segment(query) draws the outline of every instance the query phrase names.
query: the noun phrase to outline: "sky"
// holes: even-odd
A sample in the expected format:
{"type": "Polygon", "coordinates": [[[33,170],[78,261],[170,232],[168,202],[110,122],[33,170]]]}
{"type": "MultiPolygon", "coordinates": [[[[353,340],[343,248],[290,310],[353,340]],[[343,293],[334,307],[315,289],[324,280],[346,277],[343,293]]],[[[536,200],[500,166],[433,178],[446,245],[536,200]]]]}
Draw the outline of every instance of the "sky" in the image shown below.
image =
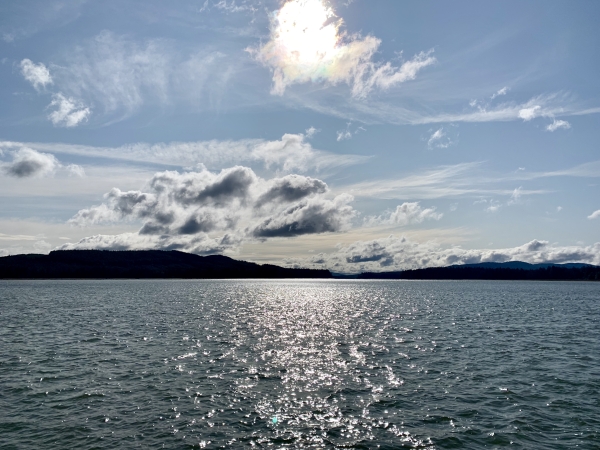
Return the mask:
{"type": "Polygon", "coordinates": [[[532,0],[527,2],[352,0],[101,0],[25,0],[0,4],[0,254],[45,253],[57,249],[158,249],[225,255],[238,259],[296,267],[326,268],[341,273],[397,270],[468,263],[512,261],[600,264],[600,51],[600,2],[532,0]]]}

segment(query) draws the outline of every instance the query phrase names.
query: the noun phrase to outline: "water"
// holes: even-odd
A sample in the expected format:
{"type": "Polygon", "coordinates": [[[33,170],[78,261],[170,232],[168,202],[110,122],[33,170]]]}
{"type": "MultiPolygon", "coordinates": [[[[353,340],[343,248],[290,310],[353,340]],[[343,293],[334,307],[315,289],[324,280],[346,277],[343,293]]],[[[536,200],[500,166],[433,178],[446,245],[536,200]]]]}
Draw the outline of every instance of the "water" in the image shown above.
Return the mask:
{"type": "Polygon", "coordinates": [[[600,448],[600,284],[545,282],[287,281],[6,281],[0,282],[0,449],[264,448],[356,448],[363,449],[432,448],[528,448],[543,449],[600,448]]]}

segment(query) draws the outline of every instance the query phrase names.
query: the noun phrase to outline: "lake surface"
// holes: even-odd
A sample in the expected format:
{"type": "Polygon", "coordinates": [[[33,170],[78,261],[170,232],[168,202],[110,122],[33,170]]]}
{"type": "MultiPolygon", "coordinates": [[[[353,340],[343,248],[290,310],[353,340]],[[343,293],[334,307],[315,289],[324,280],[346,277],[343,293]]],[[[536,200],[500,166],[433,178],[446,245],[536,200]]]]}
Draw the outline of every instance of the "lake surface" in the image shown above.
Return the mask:
{"type": "Polygon", "coordinates": [[[0,449],[266,448],[356,448],[360,449],[457,448],[600,449],[600,283],[441,281],[195,281],[0,281],[0,449]]]}

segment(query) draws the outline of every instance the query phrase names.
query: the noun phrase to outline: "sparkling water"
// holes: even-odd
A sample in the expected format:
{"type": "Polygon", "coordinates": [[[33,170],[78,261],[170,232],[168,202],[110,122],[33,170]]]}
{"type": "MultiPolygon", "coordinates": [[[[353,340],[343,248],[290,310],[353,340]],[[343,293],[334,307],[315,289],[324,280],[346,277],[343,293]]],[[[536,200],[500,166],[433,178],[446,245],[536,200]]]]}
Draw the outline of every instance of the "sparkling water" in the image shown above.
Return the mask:
{"type": "Polygon", "coordinates": [[[447,281],[226,280],[216,281],[81,280],[77,281],[0,281],[0,449],[262,448],[352,448],[365,449],[430,448],[516,448],[543,449],[600,448],[600,283],[447,281]]]}

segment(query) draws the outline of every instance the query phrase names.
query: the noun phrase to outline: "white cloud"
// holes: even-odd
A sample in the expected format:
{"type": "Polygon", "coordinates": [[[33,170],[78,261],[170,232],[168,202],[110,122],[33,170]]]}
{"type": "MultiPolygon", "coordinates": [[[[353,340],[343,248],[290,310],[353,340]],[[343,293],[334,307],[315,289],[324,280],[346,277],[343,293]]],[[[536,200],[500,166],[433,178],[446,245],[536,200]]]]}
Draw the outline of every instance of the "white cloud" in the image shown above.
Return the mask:
{"type": "Polygon", "coordinates": [[[97,147],[68,144],[38,143],[0,142],[0,149],[11,149],[26,146],[42,151],[90,157],[110,158],[115,160],[162,164],[174,166],[192,167],[201,162],[212,169],[220,169],[238,163],[250,164],[255,163],[286,172],[295,171],[326,171],[363,163],[371,157],[358,155],[337,154],[313,148],[304,134],[284,134],[280,140],[247,139],[235,141],[219,141],[177,142],[150,144],[144,143],[131,144],[118,147],[97,147]]]}
{"type": "Polygon", "coordinates": [[[49,106],[56,109],[48,115],[48,119],[56,126],[75,127],[88,118],[91,112],[89,108],[79,101],[71,97],[67,98],[61,93],[53,94],[53,99],[49,106]]]}
{"type": "Polygon", "coordinates": [[[529,121],[541,115],[542,115],[542,108],[539,104],[534,106],[529,107],[521,109],[520,109],[517,116],[525,121],[529,121]]]}
{"type": "Polygon", "coordinates": [[[374,88],[387,89],[396,84],[414,79],[421,69],[432,64],[436,61],[431,52],[421,52],[411,60],[405,62],[399,67],[392,66],[391,62],[383,63],[374,62],[373,57],[381,44],[380,40],[370,35],[363,38],[357,35],[349,35],[342,31],[343,22],[323,0],[290,0],[285,2],[279,10],[271,16],[271,39],[259,49],[248,49],[258,60],[273,70],[273,94],[282,95],[288,86],[295,83],[326,82],[333,85],[343,82],[351,86],[353,96],[357,98],[365,98],[374,88]]]}
{"type": "Polygon", "coordinates": [[[104,116],[110,123],[129,117],[143,106],[150,104],[165,106],[191,106],[196,110],[209,102],[214,105],[224,93],[235,66],[241,63],[239,58],[227,59],[225,54],[213,50],[189,51],[182,47],[176,47],[172,42],[165,39],[149,39],[139,42],[127,37],[104,31],[93,38],[80,43],[69,50],[52,66],[54,83],[64,96],[79,99],[87,105],[94,105],[95,112],[104,116]],[[210,98],[206,96],[208,83],[210,83],[210,98]]]}
{"type": "Polygon", "coordinates": [[[317,133],[321,131],[312,126],[306,130],[305,133],[306,138],[311,138],[317,133]]]}
{"type": "Polygon", "coordinates": [[[564,120],[557,120],[555,119],[552,124],[549,124],[546,128],[547,131],[553,132],[559,129],[570,129],[571,127],[570,123],[564,120]]]}
{"type": "Polygon", "coordinates": [[[38,152],[29,148],[25,147],[13,152],[13,161],[6,163],[2,163],[1,166],[6,175],[18,178],[25,178],[37,176],[42,176],[51,174],[61,165],[53,155],[38,152]]]}
{"type": "MultiPolygon", "coordinates": [[[[62,165],[54,155],[40,152],[22,145],[18,150],[13,150],[8,153],[12,155],[12,161],[0,162],[0,169],[8,176],[19,178],[26,178],[50,176],[55,174],[59,169],[72,176],[85,177],[85,170],[81,166],[74,164],[70,164],[66,166],[62,165]]],[[[0,156],[4,155],[0,149],[0,156]]]]}
{"type": "Polygon", "coordinates": [[[343,140],[347,140],[351,139],[353,135],[350,131],[351,130],[345,129],[347,130],[342,130],[337,132],[337,137],[336,139],[338,142],[343,140]]]}
{"type": "Polygon", "coordinates": [[[547,241],[533,240],[521,246],[501,249],[464,249],[460,247],[445,248],[434,241],[419,243],[404,237],[399,238],[393,236],[367,241],[358,241],[346,246],[341,246],[332,254],[319,254],[307,259],[290,260],[290,265],[320,268],[325,267],[337,272],[350,273],[369,271],[388,271],[447,266],[457,264],[470,264],[488,262],[522,261],[532,263],[556,263],[579,262],[600,265],[600,243],[585,247],[579,246],[553,247],[547,241]]]}
{"type": "Polygon", "coordinates": [[[346,194],[327,199],[327,185],[320,180],[295,174],[266,180],[257,176],[249,167],[234,166],[215,174],[206,170],[182,173],[170,171],[156,173],[150,181],[146,192],[138,190],[125,191],[115,188],[105,195],[105,201],[100,205],[79,211],[69,222],[74,225],[87,226],[102,223],[129,222],[142,222],[138,233],[114,236],[94,236],[62,248],[89,248],[94,245],[104,248],[176,248],[199,253],[229,250],[234,251],[246,240],[288,237],[344,231],[350,227],[350,223],[356,213],[349,204],[354,198],[346,194]]]}
{"type": "Polygon", "coordinates": [[[491,96],[491,98],[492,100],[500,96],[502,96],[506,95],[509,89],[508,87],[503,87],[491,96]]]}
{"type": "Polygon", "coordinates": [[[520,187],[515,189],[511,195],[510,198],[506,204],[511,205],[520,203],[523,195],[523,189],[524,188],[520,187]]]}
{"type": "MultiPolygon", "coordinates": [[[[512,195],[515,188],[510,189],[494,187],[492,183],[503,183],[514,178],[493,176],[481,171],[481,163],[476,162],[437,167],[397,178],[362,182],[344,186],[339,188],[358,197],[372,197],[384,199],[431,199],[448,197],[453,198],[464,196],[499,195],[512,195]]],[[[536,195],[548,193],[543,190],[521,190],[521,195],[536,195]]]]}
{"type": "Polygon", "coordinates": [[[33,63],[30,59],[23,59],[20,64],[21,72],[25,79],[31,83],[37,91],[41,88],[45,88],[47,84],[52,84],[53,80],[47,67],[42,63],[37,64],[33,63]]]}
{"type": "Polygon", "coordinates": [[[85,171],[83,167],[79,165],[75,164],[70,164],[66,166],[66,168],[70,175],[75,176],[82,178],[85,177],[85,171]]]}
{"type": "Polygon", "coordinates": [[[499,202],[492,200],[490,200],[489,205],[485,210],[487,212],[492,213],[496,213],[502,206],[499,202]]]}
{"type": "MultiPolygon", "coordinates": [[[[231,0],[229,3],[227,0],[220,0],[212,5],[214,8],[222,10],[228,13],[236,13],[250,11],[254,12],[258,9],[255,6],[247,4],[247,1],[242,1],[239,5],[235,0],[231,0]]],[[[208,2],[207,0],[201,10],[202,12],[207,6],[208,2]]]]}
{"type": "Polygon", "coordinates": [[[594,212],[589,216],[588,215],[588,219],[592,220],[595,219],[600,218],[600,210],[597,210],[594,212]]]}
{"type": "Polygon", "coordinates": [[[212,238],[204,234],[195,236],[142,235],[138,233],[124,233],[117,235],[98,235],[87,237],[75,243],[70,243],[59,246],[58,249],[62,250],[85,249],[122,250],[136,250],[153,249],[176,250],[203,255],[230,253],[234,253],[239,243],[235,239],[228,235],[217,238],[212,238]]]}
{"type": "Polygon", "coordinates": [[[353,136],[361,132],[367,131],[364,127],[360,126],[356,127],[354,131],[351,130],[352,123],[350,121],[349,124],[348,122],[345,130],[343,130],[337,131],[337,136],[336,140],[339,142],[343,140],[347,140],[352,139],[353,136]]]}
{"type": "Polygon", "coordinates": [[[427,208],[422,208],[418,202],[405,202],[402,204],[397,206],[396,209],[387,216],[383,215],[380,216],[370,217],[365,220],[365,225],[397,225],[404,226],[416,224],[419,224],[427,220],[434,220],[438,221],[443,217],[443,213],[437,213],[435,207],[427,208]]]}
{"type": "Polygon", "coordinates": [[[450,137],[444,127],[440,127],[440,128],[433,132],[428,139],[427,144],[429,149],[437,148],[442,149],[447,148],[453,145],[455,141],[450,137]]]}

